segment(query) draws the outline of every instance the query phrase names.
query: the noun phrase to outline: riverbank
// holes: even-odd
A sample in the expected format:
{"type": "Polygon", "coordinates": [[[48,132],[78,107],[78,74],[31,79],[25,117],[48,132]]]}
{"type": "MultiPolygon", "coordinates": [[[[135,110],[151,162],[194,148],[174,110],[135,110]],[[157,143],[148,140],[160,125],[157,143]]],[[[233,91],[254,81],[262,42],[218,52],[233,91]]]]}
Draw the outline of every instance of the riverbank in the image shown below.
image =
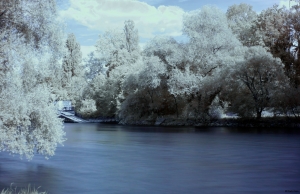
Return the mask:
{"type": "Polygon", "coordinates": [[[150,125],[157,126],[184,126],[207,127],[232,127],[255,128],[300,128],[300,118],[272,117],[268,117],[266,118],[262,118],[258,120],[254,118],[231,118],[213,119],[204,122],[200,122],[196,120],[190,119],[163,118],[159,118],[154,120],[147,119],[143,120],[136,120],[128,121],[121,120],[118,124],[127,125],[147,125],[152,126],[150,125]]]}

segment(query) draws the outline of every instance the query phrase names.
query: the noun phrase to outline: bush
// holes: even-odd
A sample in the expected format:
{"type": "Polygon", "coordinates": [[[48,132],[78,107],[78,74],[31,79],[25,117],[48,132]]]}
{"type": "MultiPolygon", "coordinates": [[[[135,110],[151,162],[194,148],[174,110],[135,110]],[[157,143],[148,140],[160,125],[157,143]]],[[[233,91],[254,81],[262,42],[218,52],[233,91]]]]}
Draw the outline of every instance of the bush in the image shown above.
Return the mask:
{"type": "Polygon", "coordinates": [[[31,187],[29,184],[27,188],[25,188],[17,189],[17,187],[13,188],[11,184],[10,188],[6,189],[3,189],[0,194],[46,194],[46,192],[40,192],[37,190],[41,187],[36,188],[38,189],[34,188],[31,188],[31,187]]]}

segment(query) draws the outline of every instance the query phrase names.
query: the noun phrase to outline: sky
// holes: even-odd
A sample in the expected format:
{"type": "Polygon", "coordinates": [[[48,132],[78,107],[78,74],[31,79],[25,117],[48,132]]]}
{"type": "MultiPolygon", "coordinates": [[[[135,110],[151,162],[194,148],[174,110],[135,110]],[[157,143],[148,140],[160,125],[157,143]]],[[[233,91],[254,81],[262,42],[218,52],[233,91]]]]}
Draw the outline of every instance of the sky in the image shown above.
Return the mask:
{"type": "MultiPolygon", "coordinates": [[[[66,23],[66,33],[74,33],[78,42],[80,43],[84,59],[87,55],[87,54],[95,50],[95,45],[99,37],[99,35],[108,30],[122,30],[124,25],[124,21],[130,19],[134,21],[139,33],[140,41],[140,46],[143,47],[147,42],[149,40],[157,35],[163,35],[172,36],[179,41],[182,40],[182,35],[181,31],[182,27],[182,16],[187,12],[199,9],[205,5],[215,5],[225,12],[229,6],[236,4],[245,3],[253,6],[253,10],[259,13],[259,12],[273,6],[275,4],[288,7],[289,5],[289,0],[225,0],[227,1],[221,0],[57,0],[58,9],[60,18],[66,23]]],[[[291,0],[290,5],[295,4],[295,0],[291,0]]]]}

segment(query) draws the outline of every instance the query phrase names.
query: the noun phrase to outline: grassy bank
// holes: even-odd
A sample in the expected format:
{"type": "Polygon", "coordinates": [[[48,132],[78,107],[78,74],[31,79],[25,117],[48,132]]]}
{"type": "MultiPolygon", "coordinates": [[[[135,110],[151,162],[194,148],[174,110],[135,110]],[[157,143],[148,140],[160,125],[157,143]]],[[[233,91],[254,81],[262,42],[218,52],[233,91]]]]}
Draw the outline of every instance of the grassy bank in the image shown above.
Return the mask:
{"type": "Polygon", "coordinates": [[[163,126],[183,126],[208,127],[230,127],[253,128],[300,128],[300,118],[286,117],[265,117],[260,119],[252,118],[231,118],[211,119],[203,121],[198,120],[194,119],[172,118],[149,119],[131,120],[125,120],[127,121],[122,120],[119,124],[128,125],[145,125],[152,126],[150,125],[163,126]]]}

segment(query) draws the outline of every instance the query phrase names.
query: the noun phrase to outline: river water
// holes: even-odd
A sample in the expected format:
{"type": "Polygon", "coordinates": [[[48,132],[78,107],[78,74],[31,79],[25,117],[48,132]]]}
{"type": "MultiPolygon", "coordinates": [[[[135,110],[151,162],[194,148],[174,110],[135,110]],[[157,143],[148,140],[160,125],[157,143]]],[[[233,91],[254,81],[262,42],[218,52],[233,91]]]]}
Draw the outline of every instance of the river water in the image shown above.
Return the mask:
{"type": "Polygon", "coordinates": [[[289,191],[300,192],[300,135],[292,133],[246,133],[232,132],[227,128],[210,128],[204,131],[196,131],[192,128],[131,127],[116,125],[94,124],[64,124],[68,139],[63,146],[57,148],[56,155],[47,160],[40,156],[35,156],[32,161],[20,160],[19,156],[11,156],[4,152],[0,152],[0,190],[9,187],[11,183],[18,187],[24,187],[30,184],[36,187],[42,186],[38,191],[46,191],[50,194],[78,194],[93,193],[114,194],[181,193],[186,194],[203,193],[285,193],[289,191]]]}

